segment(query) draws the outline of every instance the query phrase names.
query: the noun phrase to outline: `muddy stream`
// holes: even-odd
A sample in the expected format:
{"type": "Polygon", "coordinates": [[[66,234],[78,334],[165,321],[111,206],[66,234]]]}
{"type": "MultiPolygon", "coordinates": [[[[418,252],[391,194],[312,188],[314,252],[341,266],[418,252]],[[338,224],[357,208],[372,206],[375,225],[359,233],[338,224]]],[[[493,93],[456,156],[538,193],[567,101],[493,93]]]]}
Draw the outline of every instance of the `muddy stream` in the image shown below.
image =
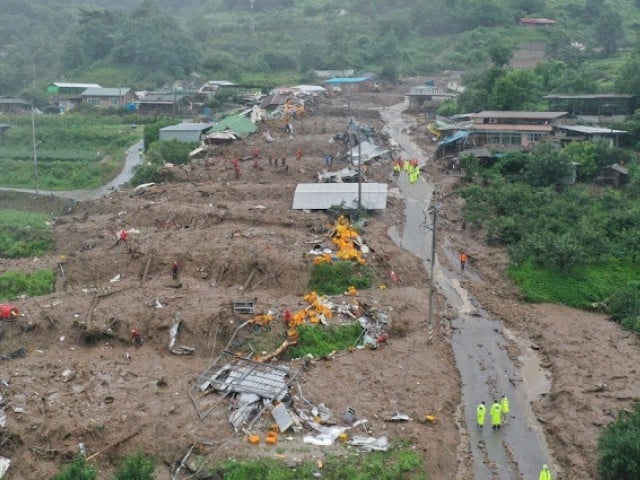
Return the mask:
{"type": "MultiPolygon", "coordinates": [[[[437,293],[444,297],[449,308],[454,314],[451,340],[462,384],[461,432],[462,452],[472,452],[472,460],[469,473],[463,466],[457,473],[456,479],[473,478],[477,480],[517,480],[536,479],[543,463],[553,464],[542,430],[531,409],[530,402],[540,395],[549,391],[550,385],[547,374],[541,367],[536,352],[528,348],[499,321],[491,317],[461,284],[461,279],[470,277],[477,281],[483,281],[470,267],[461,272],[457,262],[458,253],[449,246],[446,238],[436,232],[436,242],[443,242],[439,249],[447,258],[441,265],[437,253],[433,268],[437,293]],[[491,429],[489,409],[494,400],[499,400],[505,394],[510,401],[510,412],[500,430],[491,429]],[[476,422],[476,407],[483,400],[487,406],[487,419],[483,429],[478,428],[476,422]],[[523,353],[516,366],[506,353],[508,342],[515,342],[523,353]]],[[[433,219],[434,192],[438,187],[423,176],[416,184],[411,185],[404,171],[396,181],[406,205],[404,232],[392,229],[389,233],[397,244],[422,258],[425,266],[425,276],[431,271],[431,250],[433,219]]],[[[407,108],[406,102],[380,111],[388,133],[399,144],[403,159],[417,158],[421,166],[430,160],[405,132],[414,123],[401,112],[407,108]]],[[[435,308],[433,317],[439,321],[440,316],[435,308]]],[[[433,342],[445,340],[435,335],[433,342]]]]}

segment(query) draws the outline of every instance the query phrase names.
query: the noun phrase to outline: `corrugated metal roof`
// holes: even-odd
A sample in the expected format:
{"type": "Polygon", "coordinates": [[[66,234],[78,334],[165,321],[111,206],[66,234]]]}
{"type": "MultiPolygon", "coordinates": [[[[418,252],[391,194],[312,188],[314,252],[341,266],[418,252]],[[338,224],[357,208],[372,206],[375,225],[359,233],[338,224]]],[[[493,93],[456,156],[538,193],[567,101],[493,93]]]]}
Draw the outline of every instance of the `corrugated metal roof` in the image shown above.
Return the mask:
{"type": "Polygon", "coordinates": [[[218,132],[226,130],[230,130],[239,135],[256,132],[258,128],[250,119],[241,115],[233,115],[225,117],[215,124],[212,130],[218,132]]]}
{"type": "Polygon", "coordinates": [[[129,88],[108,88],[94,87],[90,87],[80,94],[81,96],[102,97],[120,97],[127,94],[132,90],[129,88]]]}
{"type": "Polygon", "coordinates": [[[19,98],[9,97],[0,97],[0,104],[10,104],[30,106],[32,104],[31,103],[25,100],[19,98]]]}
{"type": "Polygon", "coordinates": [[[470,115],[471,118],[494,118],[517,119],[554,119],[559,118],[568,114],[568,112],[542,112],[520,111],[483,111],[470,115]]]}
{"type": "Polygon", "coordinates": [[[359,146],[352,147],[350,154],[356,164],[360,153],[362,156],[362,162],[366,163],[371,160],[389,153],[389,150],[385,148],[366,141],[362,141],[359,146]]]}
{"type": "Polygon", "coordinates": [[[551,19],[546,18],[534,17],[521,17],[518,21],[522,24],[547,25],[551,25],[556,24],[556,21],[551,19]]]}
{"type": "Polygon", "coordinates": [[[59,82],[54,82],[53,85],[60,88],[100,88],[102,87],[98,84],[90,83],[81,83],[59,82]]]}
{"type": "Polygon", "coordinates": [[[616,163],[614,164],[609,166],[609,168],[615,171],[624,175],[628,175],[628,170],[627,168],[616,163]]]}
{"type": "Polygon", "coordinates": [[[170,104],[175,103],[188,96],[186,94],[179,92],[148,92],[143,96],[139,97],[139,103],[168,103],[170,104]]]}
{"type": "Polygon", "coordinates": [[[629,94],[595,94],[573,95],[569,95],[560,94],[556,95],[547,95],[542,98],[549,99],[611,99],[624,98],[629,99],[635,97],[635,95],[629,94]]]}
{"type": "Polygon", "coordinates": [[[351,69],[345,70],[315,70],[315,74],[320,78],[346,77],[352,76],[355,74],[355,70],[351,69]]]}
{"type": "Polygon", "coordinates": [[[188,131],[190,132],[195,131],[199,131],[201,132],[208,129],[214,125],[211,123],[191,123],[185,122],[165,127],[160,129],[161,132],[165,132],[172,131],[170,132],[183,131],[188,131]]]}
{"type": "Polygon", "coordinates": [[[310,85],[300,84],[302,85],[297,85],[290,88],[297,90],[302,93],[305,94],[312,94],[326,92],[326,90],[324,87],[315,85],[310,85]]]}
{"type": "Polygon", "coordinates": [[[409,91],[408,96],[433,96],[448,97],[452,98],[458,96],[453,93],[444,92],[440,92],[437,87],[425,85],[426,86],[417,86],[411,87],[409,91]]]}
{"type": "Polygon", "coordinates": [[[557,128],[564,130],[572,131],[580,133],[589,134],[609,134],[628,133],[627,131],[610,129],[608,128],[597,127],[577,125],[557,125],[557,128]]]}
{"type": "Polygon", "coordinates": [[[484,132],[500,131],[501,132],[506,131],[529,132],[552,132],[553,128],[551,125],[534,125],[512,124],[473,124],[470,129],[477,132],[481,131],[484,132]]]}
{"type": "Polygon", "coordinates": [[[469,132],[465,130],[459,130],[450,136],[442,140],[437,143],[438,146],[451,144],[459,140],[461,140],[468,136],[469,132]]]}
{"type": "MultiPolygon", "coordinates": [[[[313,183],[309,184],[298,184],[295,190],[292,209],[317,210],[324,210],[334,206],[342,205],[346,208],[354,209],[358,207],[358,183],[313,183]]],[[[387,189],[387,184],[379,183],[361,183],[362,201],[362,206],[367,209],[372,210],[386,209],[387,189]]]]}
{"type": "Polygon", "coordinates": [[[325,81],[325,83],[330,84],[342,84],[359,83],[371,80],[365,77],[335,77],[337,78],[332,78],[325,81]]]}

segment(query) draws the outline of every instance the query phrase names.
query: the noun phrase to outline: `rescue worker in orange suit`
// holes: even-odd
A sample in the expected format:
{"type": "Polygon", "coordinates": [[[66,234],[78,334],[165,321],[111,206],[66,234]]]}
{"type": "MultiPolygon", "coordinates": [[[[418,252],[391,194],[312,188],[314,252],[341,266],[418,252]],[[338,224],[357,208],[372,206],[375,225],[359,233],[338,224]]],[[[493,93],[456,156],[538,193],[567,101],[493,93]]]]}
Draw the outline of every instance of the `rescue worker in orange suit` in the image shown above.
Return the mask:
{"type": "Polygon", "coordinates": [[[9,304],[0,304],[0,319],[5,319],[7,320],[14,319],[20,316],[20,313],[17,307],[9,304]]]}
{"type": "Polygon", "coordinates": [[[178,265],[177,261],[173,261],[171,267],[172,276],[173,280],[177,280],[178,276],[179,268],[179,263],[178,265]]]}
{"type": "Polygon", "coordinates": [[[117,245],[121,243],[127,243],[128,233],[125,229],[121,229],[123,230],[120,230],[116,244],[117,245]]]}
{"type": "Polygon", "coordinates": [[[304,155],[303,151],[302,149],[298,149],[294,154],[297,160],[300,160],[304,155]]]}
{"type": "Polygon", "coordinates": [[[464,271],[466,263],[468,262],[469,258],[465,251],[462,251],[460,254],[460,258],[459,256],[460,262],[461,270],[464,271]]]}
{"type": "Polygon", "coordinates": [[[240,176],[240,170],[238,158],[233,160],[233,165],[235,177],[237,180],[240,176]]]}
{"type": "Polygon", "coordinates": [[[142,339],[140,334],[138,330],[137,329],[133,329],[131,330],[130,339],[130,343],[135,346],[138,347],[142,345],[142,339]]]}

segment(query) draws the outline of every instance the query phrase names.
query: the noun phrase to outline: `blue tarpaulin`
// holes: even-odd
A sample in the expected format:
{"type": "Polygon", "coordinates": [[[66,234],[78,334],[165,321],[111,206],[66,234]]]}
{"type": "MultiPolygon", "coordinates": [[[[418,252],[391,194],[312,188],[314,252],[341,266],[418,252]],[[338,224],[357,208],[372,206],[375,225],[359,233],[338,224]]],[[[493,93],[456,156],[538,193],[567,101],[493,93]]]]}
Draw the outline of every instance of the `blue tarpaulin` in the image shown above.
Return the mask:
{"type": "Polygon", "coordinates": [[[363,77],[337,77],[335,78],[327,79],[325,83],[330,84],[339,84],[358,83],[370,80],[369,78],[363,77]]]}
{"type": "Polygon", "coordinates": [[[467,137],[469,134],[469,132],[465,130],[460,130],[455,133],[447,138],[442,140],[437,143],[438,148],[442,146],[444,146],[449,145],[467,137]]]}

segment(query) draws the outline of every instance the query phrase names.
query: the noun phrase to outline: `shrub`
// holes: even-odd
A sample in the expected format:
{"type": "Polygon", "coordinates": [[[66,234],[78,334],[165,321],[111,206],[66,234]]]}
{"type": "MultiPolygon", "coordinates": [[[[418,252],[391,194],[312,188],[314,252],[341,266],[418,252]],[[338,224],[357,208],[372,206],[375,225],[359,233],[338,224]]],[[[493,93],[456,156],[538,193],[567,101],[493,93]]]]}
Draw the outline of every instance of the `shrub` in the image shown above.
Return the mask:
{"type": "Polygon", "coordinates": [[[335,295],[344,293],[351,285],[357,289],[365,289],[370,288],[375,279],[375,272],[371,267],[364,265],[364,266],[348,261],[339,261],[331,263],[323,263],[315,265],[312,271],[309,284],[309,288],[322,295],[335,295]]]}
{"type": "Polygon", "coordinates": [[[94,466],[87,463],[84,457],[78,456],[68,465],[62,468],[58,474],[54,476],[52,480],[93,480],[97,479],[98,471],[94,466]]]}
{"type": "Polygon", "coordinates": [[[126,456],[114,474],[114,480],[152,480],[154,477],[155,463],[152,457],[148,456],[143,452],[138,452],[138,453],[126,456]]]}
{"type": "Polygon", "coordinates": [[[146,183],[154,182],[158,183],[164,180],[163,166],[158,164],[146,163],[134,167],[134,174],[130,181],[131,184],[135,186],[146,183]]]}
{"type": "Polygon", "coordinates": [[[640,478],[640,404],[636,403],[633,412],[620,412],[618,418],[606,427],[598,441],[598,470],[603,480],[634,480],[640,478]]]}
{"type": "Polygon", "coordinates": [[[334,351],[340,351],[353,347],[360,336],[362,332],[362,327],[357,323],[350,325],[334,325],[330,327],[324,327],[320,325],[300,325],[297,330],[299,335],[297,345],[290,348],[287,352],[288,358],[300,358],[310,353],[315,357],[323,357],[334,351]]]}
{"type": "Polygon", "coordinates": [[[640,288],[638,288],[637,282],[632,282],[629,286],[616,291],[608,300],[608,308],[613,320],[621,323],[624,328],[640,333],[640,288]]]}

